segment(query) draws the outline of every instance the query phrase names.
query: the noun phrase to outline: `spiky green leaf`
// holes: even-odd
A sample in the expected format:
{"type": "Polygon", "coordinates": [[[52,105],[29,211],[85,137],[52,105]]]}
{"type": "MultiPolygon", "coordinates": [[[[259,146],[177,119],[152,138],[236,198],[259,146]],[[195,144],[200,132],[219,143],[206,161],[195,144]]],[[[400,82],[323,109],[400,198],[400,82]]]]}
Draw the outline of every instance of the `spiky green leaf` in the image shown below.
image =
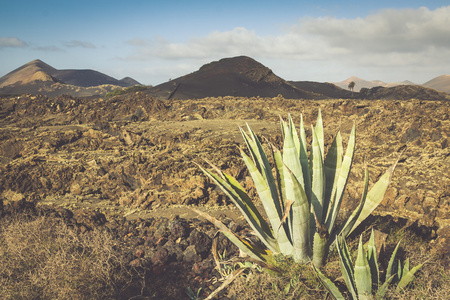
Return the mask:
{"type": "Polygon", "coordinates": [[[313,266],[314,271],[315,271],[318,276],[318,277],[324,286],[333,297],[337,300],[342,300],[346,299],[344,297],[335,284],[322,273],[319,268],[317,268],[313,266]]]}
{"type": "Polygon", "coordinates": [[[215,218],[204,212],[197,209],[191,207],[190,209],[199,215],[203,217],[212,223],[232,242],[241,250],[246,254],[252,258],[258,261],[265,262],[269,261],[271,256],[271,252],[257,247],[240,238],[233,233],[227,226],[215,218]]]}
{"type": "Polygon", "coordinates": [[[400,281],[397,286],[397,290],[399,290],[403,289],[410,283],[415,279],[414,275],[418,270],[422,268],[423,264],[420,264],[418,265],[405,273],[406,272],[403,272],[402,277],[400,281]]]}
{"type": "Polygon", "coordinates": [[[372,283],[371,272],[370,267],[365,255],[362,242],[362,234],[360,237],[357,253],[358,251],[357,258],[355,264],[354,271],[355,281],[359,299],[370,299],[372,291],[372,283]]]}
{"type": "Polygon", "coordinates": [[[324,133],[322,117],[321,110],[319,107],[318,115],[315,128],[314,127],[314,131],[317,137],[318,142],[320,149],[321,156],[322,162],[324,159],[324,133]]]}
{"type": "Polygon", "coordinates": [[[365,177],[364,184],[364,189],[361,198],[360,203],[358,206],[347,220],[345,224],[341,227],[340,232],[340,234],[344,236],[348,236],[350,233],[360,214],[364,207],[367,198],[369,179],[369,175],[367,167],[365,165],[364,170],[365,177]]]}
{"type": "Polygon", "coordinates": [[[330,214],[333,204],[336,193],[338,179],[342,162],[343,149],[342,144],[342,140],[341,136],[340,131],[338,131],[327,153],[324,163],[325,185],[324,202],[324,206],[323,210],[326,214],[325,219],[327,219],[330,214]]]}
{"type": "Polygon", "coordinates": [[[336,247],[340,258],[339,262],[340,262],[341,271],[345,282],[353,298],[354,299],[358,299],[356,285],[355,281],[353,265],[347,244],[344,238],[337,237],[336,242],[336,247]]]}
{"type": "Polygon", "coordinates": [[[233,202],[240,210],[246,220],[261,240],[269,249],[275,253],[279,253],[278,245],[270,228],[240,184],[232,177],[222,172],[221,177],[199,166],[201,170],[219,186],[222,190],[233,202]]]}
{"type": "Polygon", "coordinates": [[[370,215],[381,202],[387,189],[398,161],[398,159],[388,170],[385,174],[383,174],[370,190],[367,195],[367,200],[366,198],[365,204],[355,223],[350,231],[350,233],[363,221],[370,215]]]}
{"type": "Polygon", "coordinates": [[[387,279],[394,275],[393,273],[394,269],[393,270],[394,266],[395,258],[400,245],[400,242],[398,242],[392,254],[391,255],[388,265],[388,267],[386,271],[386,279],[387,279]]]}
{"type": "Polygon", "coordinates": [[[310,212],[309,203],[304,190],[297,178],[289,168],[285,165],[286,193],[288,199],[294,201],[291,208],[292,214],[292,235],[294,250],[294,260],[298,262],[305,262],[309,260],[310,252],[310,212]]]}
{"type": "Polygon", "coordinates": [[[372,229],[367,250],[367,259],[371,271],[372,285],[375,288],[377,288],[379,284],[379,271],[377,259],[377,250],[375,244],[375,238],[373,228],[372,229]]]}
{"type": "MultiPolygon", "coordinates": [[[[323,161],[320,147],[319,142],[317,135],[313,129],[312,149],[311,151],[312,177],[312,183],[311,206],[311,213],[313,209],[319,221],[323,222],[322,215],[323,217],[323,207],[325,180],[323,172],[323,161]]],[[[313,226],[312,227],[315,231],[315,224],[316,223],[312,222],[313,226]]]]}
{"type": "Polygon", "coordinates": [[[310,169],[307,152],[307,145],[305,128],[304,127],[303,117],[301,114],[300,131],[300,151],[299,156],[300,154],[300,165],[301,163],[304,179],[303,177],[304,181],[305,192],[310,202],[311,196],[311,176],[310,169]]]}
{"type": "Polygon", "coordinates": [[[330,213],[327,217],[326,223],[329,232],[333,232],[333,230],[337,216],[339,212],[340,208],[346,185],[347,185],[349,175],[352,164],[355,149],[356,137],[356,127],[354,123],[351,131],[347,147],[341,166],[337,180],[336,189],[335,195],[333,196],[332,203],[332,208],[330,213]]]}
{"type": "MultiPolygon", "coordinates": [[[[273,194],[268,184],[263,177],[256,167],[252,160],[241,150],[241,154],[252,178],[256,189],[265,210],[266,214],[273,229],[279,228],[280,226],[282,215],[283,215],[282,210],[279,213],[277,206],[281,205],[278,200],[273,198],[273,194]]],[[[277,241],[279,246],[279,250],[285,255],[290,255],[293,249],[292,242],[289,237],[283,226],[281,226],[280,230],[276,233],[278,234],[277,241]]]]}

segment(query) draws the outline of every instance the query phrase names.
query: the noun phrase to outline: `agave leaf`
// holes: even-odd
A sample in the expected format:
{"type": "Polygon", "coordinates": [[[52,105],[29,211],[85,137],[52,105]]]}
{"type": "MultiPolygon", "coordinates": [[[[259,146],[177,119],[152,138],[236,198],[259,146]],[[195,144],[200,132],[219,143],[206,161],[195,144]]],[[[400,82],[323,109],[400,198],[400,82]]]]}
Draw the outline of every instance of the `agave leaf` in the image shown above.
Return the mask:
{"type": "Polygon", "coordinates": [[[370,299],[371,295],[372,287],[372,283],[371,272],[370,267],[365,255],[362,242],[362,234],[359,241],[357,258],[355,264],[354,271],[355,281],[359,299],[370,299]]]}
{"type": "Polygon", "coordinates": [[[202,171],[217,184],[239,209],[244,216],[249,225],[250,225],[260,239],[272,252],[277,253],[279,252],[277,241],[275,239],[272,231],[253,203],[240,184],[232,177],[222,172],[222,178],[206,170],[199,166],[202,171]]]}
{"type": "Polygon", "coordinates": [[[400,281],[403,275],[402,272],[401,262],[402,261],[398,260],[397,275],[398,280],[400,281]]]}
{"type": "Polygon", "coordinates": [[[400,290],[404,288],[411,282],[414,280],[414,275],[423,265],[424,264],[420,264],[418,265],[405,273],[406,272],[403,272],[402,277],[396,288],[398,290],[400,290]]]}
{"type": "Polygon", "coordinates": [[[297,150],[296,144],[300,145],[299,139],[296,135],[295,127],[293,127],[292,120],[290,118],[290,127],[282,119],[282,125],[284,132],[283,157],[283,162],[296,177],[301,184],[304,185],[303,174],[302,168],[299,159],[299,150],[297,150]]]}
{"type": "Polygon", "coordinates": [[[285,169],[287,173],[285,177],[286,181],[286,193],[288,198],[294,200],[291,208],[292,212],[292,235],[294,250],[294,260],[297,262],[305,262],[309,260],[310,250],[310,231],[309,233],[310,225],[310,212],[309,203],[304,190],[302,186],[293,173],[286,165],[285,169]]]}
{"type": "Polygon", "coordinates": [[[250,257],[258,261],[267,262],[271,255],[271,252],[263,249],[258,248],[244,240],[235,235],[228,227],[221,222],[215,218],[204,212],[194,208],[190,206],[190,209],[199,215],[203,217],[212,223],[232,242],[241,250],[250,257]]]}
{"type": "Polygon", "coordinates": [[[368,189],[369,180],[369,176],[367,166],[365,166],[364,169],[365,176],[363,193],[361,197],[360,203],[358,206],[347,220],[347,221],[342,227],[340,231],[340,234],[345,237],[349,235],[360,214],[364,207],[366,201],[368,189]]]}
{"type": "Polygon", "coordinates": [[[318,277],[324,286],[333,297],[338,300],[342,300],[346,299],[344,297],[335,284],[322,273],[319,268],[314,267],[314,265],[313,264],[313,268],[316,273],[318,276],[318,277]]]}
{"type": "Polygon", "coordinates": [[[342,161],[340,170],[339,175],[337,179],[336,190],[335,194],[332,200],[332,206],[331,213],[327,217],[326,223],[329,233],[333,232],[333,230],[337,216],[339,212],[343,196],[352,164],[355,149],[356,139],[356,127],[354,123],[351,131],[346,151],[342,161]]]}
{"type": "Polygon", "coordinates": [[[313,243],[313,256],[312,261],[313,265],[317,267],[321,267],[324,265],[328,246],[327,243],[328,240],[326,235],[322,235],[317,231],[316,231],[313,238],[314,238],[313,243]]]}
{"type": "MultiPolygon", "coordinates": [[[[275,167],[279,196],[280,206],[285,207],[283,219],[286,215],[287,221],[283,220],[281,222],[285,228],[285,232],[286,231],[290,237],[292,230],[292,218],[289,218],[289,214],[286,214],[286,210],[287,204],[294,200],[289,200],[286,195],[286,188],[285,183],[284,168],[285,168],[281,152],[277,148],[270,144],[273,158],[275,162],[275,167]]],[[[290,212],[290,206],[289,209],[290,212]]]]}
{"type": "Polygon", "coordinates": [[[401,241],[399,241],[396,246],[391,256],[389,261],[387,270],[386,271],[386,279],[387,279],[394,275],[393,273],[393,269],[396,255],[399,248],[400,242],[401,241]]]}
{"type": "Polygon", "coordinates": [[[297,151],[297,156],[299,159],[300,155],[300,141],[298,133],[295,127],[294,123],[290,114],[288,115],[289,127],[289,128],[291,132],[294,144],[297,151]]]}
{"type": "Polygon", "coordinates": [[[276,147],[269,143],[271,151],[272,156],[275,163],[275,170],[277,183],[278,191],[278,195],[281,207],[285,207],[286,195],[285,185],[284,174],[284,165],[282,155],[281,153],[276,147]]]}
{"type": "Polygon", "coordinates": [[[304,179],[303,177],[304,181],[305,192],[310,202],[311,196],[311,176],[310,169],[307,152],[307,145],[306,136],[303,119],[303,117],[301,114],[300,133],[300,150],[299,154],[301,156],[299,157],[302,168],[304,179]]]}
{"type": "Polygon", "coordinates": [[[395,275],[388,277],[387,279],[383,284],[382,286],[378,288],[376,295],[376,299],[385,299],[385,295],[388,289],[389,285],[392,281],[394,279],[395,275]]]}
{"type": "Polygon", "coordinates": [[[354,272],[353,265],[349,251],[346,242],[344,238],[338,237],[336,240],[336,246],[340,259],[339,259],[341,270],[343,277],[348,289],[352,295],[353,299],[359,299],[356,292],[356,288],[354,272]]]}
{"type": "MultiPolygon", "coordinates": [[[[314,130],[313,129],[312,149],[311,153],[312,173],[312,183],[311,206],[311,214],[314,209],[316,214],[319,221],[322,222],[323,202],[324,190],[325,182],[323,172],[323,163],[321,151],[319,143],[318,138],[314,130]]],[[[315,226],[311,227],[315,229],[315,226]]],[[[314,223],[311,224],[315,225],[314,223]]]]}
{"type": "MultiPolygon", "coordinates": [[[[254,140],[240,127],[239,128],[241,135],[242,135],[247,146],[247,148],[250,154],[250,156],[260,172],[263,172],[262,168],[263,167],[259,164],[260,160],[257,154],[257,147],[254,140]]],[[[248,128],[248,123],[247,126],[248,128]]]]}
{"type": "Polygon", "coordinates": [[[371,272],[372,284],[373,288],[377,288],[379,284],[379,271],[377,259],[377,252],[375,244],[375,240],[373,228],[372,229],[367,250],[367,258],[371,272]]]}
{"type": "MultiPolygon", "coordinates": [[[[241,154],[252,178],[256,189],[265,210],[267,216],[271,224],[272,228],[277,229],[280,225],[282,216],[282,212],[279,213],[277,208],[280,204],[278,200],[273,198],[273,194],[267,183],[250,158],[242,151],[241,154]]],[[[278,233],[277,241],[279,246],[279,250],[285,255],[290,255],[293,249],[291,240],[290,240],[287,232],[286,232],[284,227],[281,227],[278,233]]]]}
{"type": "Polygon", "coordinates": [[[322,162],[324,159],[324,135],[323,124],[322,119],[321,110],[319,107],[318,115],[315,128],[314,127],[314,131],[317,137],[318,142],[320,149],[321,156],[322,162]]]}
{"type": "MultiPolygon", "coordinates": [[[[288,173],[293,173],[293,174],[302,186],[303,184],[303,179],[302,168],[299,159],[299,152],[296,147],[296,143],[295,140],[298,140],[298,144],[300,143],[298,137],[295,137],[293,132],[294,128],[289,125],[293,125],[291,118],[288,126],[288,124],[282,120],[281,121],[282,127],[284,132],[283,155],[283,162],[285,166],[283,169],[285,184],[286,199],[294,200],[295,194],[293,184],[289,178],[291,175],[288,173]]],[[[292,233],[294,230],[292,221],[288,223],[291,234],[291,240],[296,235],[292,233]]]]}
{"type": "MultiPolygon", "coordinates": [[[[249,150],[251,153],[254,163],[258,170],[262,175],[266,182],[270,190],[271,195],[274,200],[276,211],[280,219],[282,215],[282,207],[278,198],[278,192],[277,188],[270,164],[266,155],[262,147],[261,143],[254,132],[247,123],[247,125],[251,138],[251,140],[246,141],[247,145],[250,145],[249,150]]],[[[242,129],[241,129],[244,139],[248,137],[242,129]]],[[[241,155],[244,153],[241,149],[241,155]]]]}
{"type": "Polygon", "coordinates": [[[355,223],[349,233],[349,234],[363,221],[370,215],[381,202],[387,189],[398,161],[398,159],[388,170],[385,174],[381,176],[377,182],[376,182],[368,193],[364,206],[355,223]]]}
{"type": "Polygon", "coordinates": [[[325,184],[324,205],[323,211],[327,213],[325,217],[329,215],[332,207],[332,203],[334,199],[336,193],[337,183],[342,162],[343,149],[342,144],[342,138],[339,130],[338,131],[327,153],[324,163],[325,184]]]}
{"type": "Polygon", "coordinates": [[[294,202],[293,200],[289,200],[289,199],[285,201],[285,207],[284,212],[280,225],[277,230],[283,225],[286,220],[288,216],[291,211],[291,207],[294,202]]]}
{"type": "Polygon", "coordinates": [[[409,258],[407,258],[404,264],[402,272],[402,278],[403,276],[403,275],[409,272],[409,258]]]}

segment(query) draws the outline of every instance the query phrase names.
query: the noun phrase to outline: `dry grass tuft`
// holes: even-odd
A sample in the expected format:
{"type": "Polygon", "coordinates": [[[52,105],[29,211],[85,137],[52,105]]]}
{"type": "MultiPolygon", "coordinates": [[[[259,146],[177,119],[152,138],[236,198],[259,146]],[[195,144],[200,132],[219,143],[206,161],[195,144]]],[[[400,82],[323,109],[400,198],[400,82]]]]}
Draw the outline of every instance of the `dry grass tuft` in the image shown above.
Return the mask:
{"type": "Polygon", "coordinates": [[[228,296],[232,299],[252,300],[261,299],[311,299],[322,298],[324,289],[320,287],[320,282],[309,264],[302,265],[294,263],[292,259],[280,257],[276,264],[277,268],[281,270],[281,274],[269,274],[266,272],[253,272],[244,277],[243,275],[233,283],[228,290],[228,296]]]}
{"type": "Polygon", "coordinates": [[[33,220],[20,218],[7,221],[2,219],[0,226],[0,293],[0,299],[105,299],[118,298],[122,292],[129,275],[126,270],[123,256],[119,252],[117,241],[112,238],[109,234],[95,230],[82,235],[77,233],[61,221],[44,217],[39,217],[33,220]]]}

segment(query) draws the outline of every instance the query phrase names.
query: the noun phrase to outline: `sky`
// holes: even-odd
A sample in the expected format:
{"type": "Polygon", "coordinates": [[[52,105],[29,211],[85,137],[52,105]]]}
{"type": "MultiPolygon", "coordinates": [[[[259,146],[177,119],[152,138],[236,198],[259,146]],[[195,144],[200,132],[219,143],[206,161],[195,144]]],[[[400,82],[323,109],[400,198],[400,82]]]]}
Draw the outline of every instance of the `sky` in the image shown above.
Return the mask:
{"type": "Polygon", "coordinates": [[[166,0],[136,1],[95,0],[61,1],[39,1],[3,0],[0,11],[0,77],[35,59],[39,59],[57,69],[94,69],[118,79],[129,76],[146,85],[156,85],[196,71],[204,64],[224,58],[245,55],[258,61],[286,80],[300,81],[339,82],[353,75],[366,80],[381,80],[387,82],[398,82],[406,80],[421,84],[438,76],[450,73],[450,1],[430,0],[426,1],[406,0],[350,1],[305,1],[285,0],[267,1],[205,0],[175,1],[166,0]]]}

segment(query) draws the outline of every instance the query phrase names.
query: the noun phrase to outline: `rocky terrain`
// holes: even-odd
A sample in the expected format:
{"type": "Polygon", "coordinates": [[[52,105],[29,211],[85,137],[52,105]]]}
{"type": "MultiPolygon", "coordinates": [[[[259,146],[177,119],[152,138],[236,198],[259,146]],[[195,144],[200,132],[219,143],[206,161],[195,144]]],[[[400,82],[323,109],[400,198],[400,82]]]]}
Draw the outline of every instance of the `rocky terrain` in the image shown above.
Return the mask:
{"type": "Polygon", "coordinates": [[[177,205],[223,205],[228,202],[218,190],[207,181],[194,162],[202,163],[203,157],[244,182],[247,175],[238,154],[238,146],[242,143],[238,128],[247,122],[261,135],[273,142],[280,142],[278,119],[290,113],[297,122],[302,111],[307,124],[312,123],[321,107],[329,142],[339,127],[346,133],[355,121],[358,129],[357,154],[348,195],[349,203],[359,198],[363,159],[369,163],[372,182],[402,154],[389,192],[379,212],[392,214],[431,227],[449,226],[449,165],[450,105],[446,101],[388,100],[289,100],[282,98],[208,98],[197,100],[156,100],[141,92],[106,98],[87,98],[28,96],[1,99],[0,163],[0,189],[3,199],[8,201],[21,198],[70,207],[91,206],[113,211],[150,210],[177,205]]]}
{"type": "MultiPolygon", "coordinates": [[[[234,176],[251,192],[253,187],[239,155],[239,147],[243,144],[238,128],[248,123],[260,136],[279,146],[281,141],[279,118],[291,114],[298,125],[301,112],[307,125],[314,123],[320,107],[325,127],[326,147],[339,127],[343,131],[344,144],[354,121],[357,127],[357,149],[344,204],[347,212],[357,205],[362,188],[363,163],[368,163],[371,184],[400,157],[389,189],[376,214],[392,216],[423,231],[429,240],[432,251],[449,251],[450,225],[450,107],[449,101],[401,100],[293,100],[280,97],[210,97],[194,100],[159,100],[139,91],[112,97],[77,98],[69,96],[48,97],[27,95],[0,98],[0,202],[5,207],[19,207],[35,202],[38,208],[55,207],[77,223],[89,228],[88,221],[81,221],[81,214],[94,214],[87,218],[104,224],[107,220],[120,220],[127,229],[119,234],[139,237],[130,246],[134,264],[147,264],[156,270],[162,264],[174,272],[180,272],[183,260],[188,260],[185,283],[197,277],[210,278],[214,262],[210,254],[198,248],[193,228],[203,225],[207,249],[215,231],[205,221],[192,221],[196,216],[187,208],[194,205],[224,220],[229,217],[240,222],[239,215],[226,198],[202,173],[194,163],[206,165],[203,159],[210,161],[224,171],[234,176]],[[133,253],[139,249],[146,249],[147,255],[133,253]],[[181,261],[169,268],[167,264],[181,261]],[[161,225],[164,229],[156,234],[161,225]],[[152,241],[144,240],[151,235],[152,241]],[[75,218],[68,212],[75,212],[75,218]]],[[[230,253],[237,251],[224,242],[230,253]]]]}

